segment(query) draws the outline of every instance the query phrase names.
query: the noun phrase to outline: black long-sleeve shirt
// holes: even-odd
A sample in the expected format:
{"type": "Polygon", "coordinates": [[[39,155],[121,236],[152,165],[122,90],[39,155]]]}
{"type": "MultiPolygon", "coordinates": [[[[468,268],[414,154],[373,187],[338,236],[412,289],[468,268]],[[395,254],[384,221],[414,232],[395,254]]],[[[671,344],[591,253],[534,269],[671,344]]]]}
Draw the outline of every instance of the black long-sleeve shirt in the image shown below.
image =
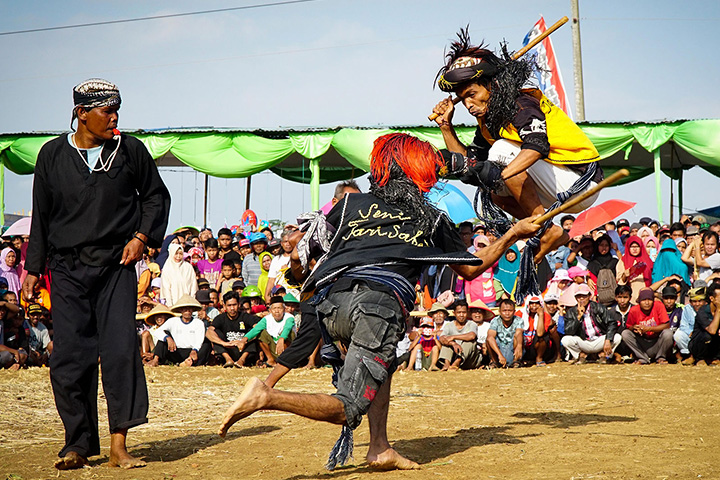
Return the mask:
{"type": "MultiPolygon", "coordinates": [[[[108,172],[90,172],[77,150],[68,143],[67,135],[63,134],[45,144],[40,151],[36,162],[33,190],[33,209],[30,238],[25,265],[26,270],[33,273],[43,273],[48,256],[55,253],[76,255],[83,264],[94,266],[110,265],[119,262],[124,247],[136,232],[147,235],[149,246],[160,246],[167,227],[170,204],[170,195],[160,176],[155,163],[144,145],[138,139],[123,134],[120,147],[108,172]]],[[[115,139],[106,142],[99,162],[107,160],[117,145],[115,139]]]]}

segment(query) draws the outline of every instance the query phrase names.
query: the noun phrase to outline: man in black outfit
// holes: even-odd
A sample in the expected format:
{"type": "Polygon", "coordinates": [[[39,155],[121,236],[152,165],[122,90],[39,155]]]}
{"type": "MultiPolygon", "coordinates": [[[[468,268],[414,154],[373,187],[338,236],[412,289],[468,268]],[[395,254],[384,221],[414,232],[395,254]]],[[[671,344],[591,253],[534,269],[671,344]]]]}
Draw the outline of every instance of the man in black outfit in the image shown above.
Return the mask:
{"type": "Polygon", "coordinates": [[[102,365],[104,393],[107,399],[111,439],[109,465],[125,468],[140,467],[145,463],[129,455],[126,448],[127,429],[147,422],[148,396],[135,328],[137,281],[134,263],[141,258],[145,247],[159,247],[167,226],[170,197],[151,156],[141,142],[116,130],[121,99],[116,85],[101,79],[89,79],[73,89],[74,106],[71,124],[77,119],[77,132],[63,135],[45,144],[38,155],[34,176],[32,230],[25,267],[29,273],[23,285],[23,294],[28,301],[32,300],[36,283],[46,268],[52,271],[53,285],[51,294],[54,325],[54,350],[50,361],[51,379],[56,405],[65,428],[65,443],[54,466],[60,470],[80,468],[88,464],[87,457],[100,454],[97,412],[98,356],[102,365]]]}
{"type": "Polygon", "coordinates": [[[706,365],[710,364],[715,365],[720,364],[720,283],[713,282],[708,288],[706,292],[708,304],[702,307],[697,311],[693,333],[688,346],[692,356],[696,360],[698,365],[706,365]]]}
{"type": "Polygon", "coordinates": [[[259,320],[257,316],[246,313],[240,309],[240,298],[237,292],[231,291],[222,296],[225,307],[225,313],[220,314],[213,320],[206,333],[206,337],[213,345],[215,353],[222,355],[225,361],[223,368],[244,367],[248,361],[252,362],[256,359],[258,350],[256,341],[249,342],[241,350],[241,340],[245,335],[259,320]]]}

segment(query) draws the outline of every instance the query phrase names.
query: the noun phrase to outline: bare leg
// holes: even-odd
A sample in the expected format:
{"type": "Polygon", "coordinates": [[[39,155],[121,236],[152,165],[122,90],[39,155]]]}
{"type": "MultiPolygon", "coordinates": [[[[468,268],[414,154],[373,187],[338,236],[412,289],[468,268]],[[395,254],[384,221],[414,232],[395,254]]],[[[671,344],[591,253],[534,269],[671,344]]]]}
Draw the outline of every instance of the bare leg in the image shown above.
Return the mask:
{"type": "Polygon", "coordinates": [[[270,388],[258,378],[252,378],[247,384],[235,403],[227,410],[219,431],[219,435],[224,437],[229,427],[241,419],[246,417],[259,410],[278,410],[292,413],[312,419],[340,425],[346,422],[343,402],[332,396],[324,394],[301,394],[281,391],[270,388]]]}
{"type": "Polygon", "coordinates": [[[414,371],[418,353],[421,347],[421,345],[416,345],[411,352],[408,362],[408,364],[406,368],[405,367],[405,371],[414,371]]]}
{"type": "Polygon", "coordinates": [[[436,344],[432,349],[431,352],[431,364],[429,370],[432,371],[437,371],[440,369],[437,367],[437,363],[439,356],[439,349],[436,344]]]}
{"type": "Polygon", "coordinates": [[[89,464],[86,458],[81,456],[77,453],[71,450],[66,456],[58,460],[54,464],[55,468],[59,470],[64,470],[79,469],[89,464]]]}
{"type": "Polygon", "coordinates": [[[556,351],[555,362],[559,362],[561,359],[561,355],[559,345],[560,347],[560,341],[559,334],[557,330],[557,328],[553,327],[550,331],[550,336],[554,345],[556,346],[556,351]]]}
{"type": "Polygon", "coordinates": [[[387,438],[387,419],[388,415],[391,381],[392,377],[389,377],[387,381],[380,387],[372,403],[368,412],[368,421],[370,433],[370,442],[366,459],[370,467],[375,469],[384,470],[402,469],[403,470],[420,468],[418,464],[398,454],[390,445],[387,438]]]}
{"type": "Polygon", "coordinates": [[[536,347],[536,364],[541,362],[543,361],[543,357],[547,348],[547,345],[545,341],[538,341],[536,347]]]}
{"type": "Polygon", "coordinates": [[[277,363],[273,369],[268,376],[264,382],[268,387],[273,388],[280,379],[290,371],[290,369],[280,364],[281,363],[277,363]]]}
{"type": "Polygon", "coordinates": [[[249,354],[248,352],[243,352],[240,356],[239,360],[238,361],[234,363],[235,367],[240,368],[244,367],[246,361],[249,354]]]}
{"type": "Polygon", "coordinates": [[[276,363],[273,354],[270,349],[269,345],[261,341],[258,341],[258,344],[265,355],[267,359],[266,361],[268,365],[273,366],[275,366],[276,363]]]}
{"type": "Polygon", "coordinates": [[[308,363],[306,367],[308,369],[312,369],[317,368],[317,359],[319,351],[322,345],[322,340],[320,340],[317,345],[308,359],[308,363]]]}
{"type": "Polygon", "coordinates": [[[235,364],[234,363],[231,356],[226,352],[224,352],[223,351],[222,356],[225,360],[224,368],[225,367],[227,366],[231,367],[235,364]]]}
{"type": "Polygon", "coordinates": [[[108,465],[112,467],[119,467],[125,469],[137,468],[147,466],[144,461],[134,458],[127,452],[126,443],[127,429],[123,429],[111,434],[110,458],[109,459],[108,465]]]}

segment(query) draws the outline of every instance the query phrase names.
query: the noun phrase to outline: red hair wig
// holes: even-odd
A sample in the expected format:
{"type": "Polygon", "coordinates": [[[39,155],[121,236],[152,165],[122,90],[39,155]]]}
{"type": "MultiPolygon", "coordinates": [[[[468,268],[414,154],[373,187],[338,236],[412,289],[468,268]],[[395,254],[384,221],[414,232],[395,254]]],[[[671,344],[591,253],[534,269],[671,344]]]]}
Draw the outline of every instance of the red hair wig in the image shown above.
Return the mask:
{"type": "Polygon", "coordinates": [[[371,174],[376,183],[380,186],[385,186],[391,178],[391,167],[393,162],[397,164],[407,176],[423,192],[428,192],[437,182],[437,170],[443,165],[441,156],[432,145],[413,136],[401,133],[394,133],[381,136],[375,140],[373,149],[371,153],[371,174]]]}

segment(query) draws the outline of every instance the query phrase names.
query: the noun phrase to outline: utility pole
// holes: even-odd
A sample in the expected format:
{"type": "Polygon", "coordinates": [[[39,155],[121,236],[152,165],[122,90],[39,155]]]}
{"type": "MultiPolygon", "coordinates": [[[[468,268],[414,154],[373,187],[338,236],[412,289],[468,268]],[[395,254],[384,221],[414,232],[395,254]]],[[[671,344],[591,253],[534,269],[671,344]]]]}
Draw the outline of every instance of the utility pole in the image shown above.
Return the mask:
{"type": "Polygon", "coordinates": [[[576,115],[578,121],[585,121],[584,93],[583,88],[582,61],[580,34],[579,0],[571,0],[572,30],[573,51],[574,77],[576,115]]]}

